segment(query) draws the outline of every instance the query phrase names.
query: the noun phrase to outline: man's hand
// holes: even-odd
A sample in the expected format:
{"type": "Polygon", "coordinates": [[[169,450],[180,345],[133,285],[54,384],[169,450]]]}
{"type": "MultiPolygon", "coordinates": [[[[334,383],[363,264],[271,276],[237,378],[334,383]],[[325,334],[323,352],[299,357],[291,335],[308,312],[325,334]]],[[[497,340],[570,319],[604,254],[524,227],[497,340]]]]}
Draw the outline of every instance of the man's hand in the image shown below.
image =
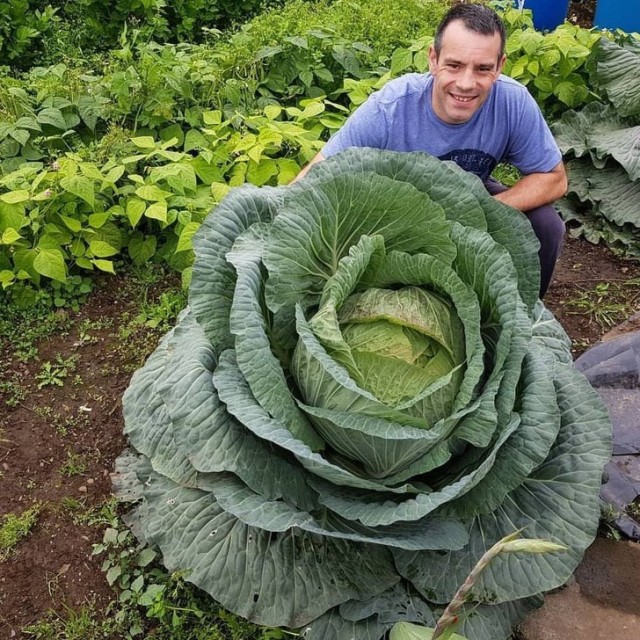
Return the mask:
{"type": "Polygon", "coordinates": [[[494,196],[498,200],[519,210],[525,212],[555,201],[566,193],[568,186],[568,181],[564,166],[562,161],[548,173],[535,173],[524,176],[510,188],[505,191],[494,196]]]}

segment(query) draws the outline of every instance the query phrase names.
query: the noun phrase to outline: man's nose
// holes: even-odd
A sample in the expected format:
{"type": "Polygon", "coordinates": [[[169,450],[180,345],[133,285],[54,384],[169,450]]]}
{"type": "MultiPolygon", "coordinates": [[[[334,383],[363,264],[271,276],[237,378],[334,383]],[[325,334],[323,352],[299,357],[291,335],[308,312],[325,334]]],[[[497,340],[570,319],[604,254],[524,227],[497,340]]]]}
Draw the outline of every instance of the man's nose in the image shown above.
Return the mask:
{"type": "Polygon", "coordinates": [[[461,90],[472,89],[475,85],[475,81],[473,69],[469,68],[464,68],[462,72],[458,74],[457,81],[458,88],[461,90]]]}

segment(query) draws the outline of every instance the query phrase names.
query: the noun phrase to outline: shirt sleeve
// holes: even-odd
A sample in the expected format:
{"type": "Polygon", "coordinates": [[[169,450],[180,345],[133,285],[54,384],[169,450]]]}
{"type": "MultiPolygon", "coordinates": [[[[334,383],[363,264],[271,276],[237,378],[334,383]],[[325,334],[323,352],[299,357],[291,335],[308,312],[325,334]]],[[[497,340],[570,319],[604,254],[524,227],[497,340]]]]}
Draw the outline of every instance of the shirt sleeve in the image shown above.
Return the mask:
{"type": "Polygon", "coordinates": [[[344,124],[329,140],[322,149],[322,153],[325,158],[336,154],[348,148],[355,147],[370,147],[384,149],[386,145],[387,130],[385,114],[380,107],[377,93],[374,93],[361,105],[353,113],[344,124]]]}
{"type": "Polygon", "coordinates": [[[525,89],[518,120],[514,126],[510,137],[509,148],[504,160],[511,163],[525,175],[533,173],[545,173],[550,171],[562,160],[562,155],[545,120],[534,98],[525,89]]]}

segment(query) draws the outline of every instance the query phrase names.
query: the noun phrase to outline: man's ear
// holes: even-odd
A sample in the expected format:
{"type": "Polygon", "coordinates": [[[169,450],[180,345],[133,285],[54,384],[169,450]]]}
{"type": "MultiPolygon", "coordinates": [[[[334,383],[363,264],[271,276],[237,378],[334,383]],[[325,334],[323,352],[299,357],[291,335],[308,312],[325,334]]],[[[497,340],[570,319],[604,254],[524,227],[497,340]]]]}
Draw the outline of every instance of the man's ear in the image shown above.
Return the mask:
{"type": "Polygon", "coordinates": [[[501,73],[503,68],[506,61],[506,54],[503,54],[497,65],[496,74],[500,74],[501,73]]]}
{"type": "Polygon", "coordinates": [[[432,74],[433,73],[436,67],[437,63],[437,55],[435,49],[433,45],[430,45],[428,54],[429,62],[429,70],[432,74]]]}

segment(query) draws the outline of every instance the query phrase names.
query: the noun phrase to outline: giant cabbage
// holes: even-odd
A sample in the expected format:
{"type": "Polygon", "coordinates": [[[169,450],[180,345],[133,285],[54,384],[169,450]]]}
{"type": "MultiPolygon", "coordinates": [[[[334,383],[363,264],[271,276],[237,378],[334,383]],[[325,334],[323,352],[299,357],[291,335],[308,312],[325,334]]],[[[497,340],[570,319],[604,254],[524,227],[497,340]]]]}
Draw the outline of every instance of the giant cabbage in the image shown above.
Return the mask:
{"type": "Polygon", "coordinates": [[[132,381],[124,399],[125,429],[134,450],[120,457],[117,476],[120,493],[139,501],[129,519],[138,536],[159,549],[168,570],[188,570],[189,579],[230,610],[262,625],[300,629],[305,639],[380,639],[397,620],[430,626],[483,553],[500,538],[524,526],[526,536],[549,539],[569,548],[568,553],[526,556],[511,554],[497,558],[479,579],[461,633],[474,640],[506,639],[517,620],[540,603],[540,593],[565,583],[597,531],[601,470],[610,454],[608,415],[587,382],[573,367],[567,335],[537,298],[539,283],[535,236],[523,215],[488,196],[478,179],[427,155],[351,149],[314,167],[307,177],[289,188],[235,188],[205,221],[195,239],[196,259],[187,310],[132,381]]]}

